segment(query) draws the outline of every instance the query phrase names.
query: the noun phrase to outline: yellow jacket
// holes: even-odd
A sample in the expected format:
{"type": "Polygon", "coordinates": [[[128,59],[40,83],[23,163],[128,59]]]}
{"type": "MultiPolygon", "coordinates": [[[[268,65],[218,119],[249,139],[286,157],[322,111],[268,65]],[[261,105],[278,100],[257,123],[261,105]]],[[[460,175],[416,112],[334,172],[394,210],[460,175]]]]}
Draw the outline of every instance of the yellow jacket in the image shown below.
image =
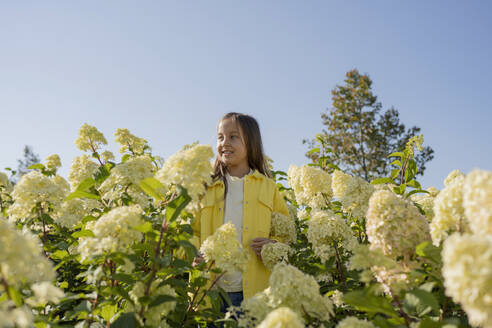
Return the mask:
{"type": "MultiPolygon", "coordinates": [[[[242,243],[242,248],[248,250],[250,257],[246,270],[243,274],[243,294],[245,298],[250,297],[268,287],[268,283],[270,272],[250,247],[252,239],[259,237],[269,238],[272,211],[281,213],[288,216],[289,214],[288,209],[274,181],[255,170],[254,172],[244,177],[243,210],[243,220],[242,243]]],[[[224,222],[224,186],[223,182],[219,180],[207,188],[207,190],[201,202],[202,207],[193,224],[194,233],[196,238],[198,246],[208,237],[214,233],[224,222]]]]}

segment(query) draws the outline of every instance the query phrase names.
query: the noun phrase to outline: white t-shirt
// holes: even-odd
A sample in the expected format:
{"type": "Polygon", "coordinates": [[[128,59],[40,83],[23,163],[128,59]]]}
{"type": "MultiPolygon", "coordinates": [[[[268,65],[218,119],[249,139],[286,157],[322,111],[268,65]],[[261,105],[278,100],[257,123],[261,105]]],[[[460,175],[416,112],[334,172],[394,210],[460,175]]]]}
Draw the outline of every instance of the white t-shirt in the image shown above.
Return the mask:
{"type": "MultiPolygon", "coordinates": [[[[233,223],[237,231],[238,240],[242,245],[243,215],[243,206],[244,184],[244,178],[233,177],[228,174],[226,176],[228,187],[224,215],[224,223],[229,221],[233,223]]],[[[241,272],[238,271],[234,272],[226,272],[222,278],[216,284],[227,292],[238,292],[243,290],[242,283],[242,276],[241,272]]],[[[251,168],[248,174],[252,173],[251,168]]]]}

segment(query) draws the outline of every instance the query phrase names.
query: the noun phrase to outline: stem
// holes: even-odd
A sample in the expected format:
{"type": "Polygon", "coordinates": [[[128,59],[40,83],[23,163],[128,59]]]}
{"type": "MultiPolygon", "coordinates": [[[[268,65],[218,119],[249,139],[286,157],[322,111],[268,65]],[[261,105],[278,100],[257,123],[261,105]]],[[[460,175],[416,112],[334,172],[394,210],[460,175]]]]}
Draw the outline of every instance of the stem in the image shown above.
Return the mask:
{"type": "Polygon", "coordinates": [[[6,292],[9,299],[12,300],[12,296],[10,295],[9,286],[6,280],[3,276],[3,274],[1,278],[1,282],[4,287],[6,292]]]}
{"type": "Polygon", "coordinates": [[[97,159],[102,167],[103,166],[105,165],[101,162],[99,155],[95,149],[92,143],[92,141],[89,137],[90,143],[91,148],[94,154],[95,152],[97,155],[97,159]]]}
{"type": "Polygon", "coordinates": [[[41,203],[39,206],[40,206],[39,210],[39,214],[42,220],[43,236],[42,240],[43,244],[44,247],[46,243],[46,237],[47,239],[46,233],[46,229],[45,220],[43,216],[41,203]]]}
{"type": "Polygon", "coordinates": [[[403,184],[404,182],[404,177],[406,169],[406,167],[408,163],[409,158],[408,156],[405,160],[405,162],[403,166],[402,167],[401,171],[400,184],[403,184]]]}
{"type": "Polygon", "coordinates": [[[393,299],[395,303],[398,307],[400,315],[404,318],[406,326],[406,327],[410,328],[411,322],[411,320],[409,316],[404,312],[402,304],[398,297],[395,295],[394,294],[392,290],[390,288],[390,294],[393,299]]]}
{"type": "Polygon", "coordinates": [[[343,268],[342,263],[336,243],[335,243],[336,259],[337,263],[337,267],[339,270],[340,276],[340,280],[344,281],[343,282],[344,288],[344,292],[346,292],[348,288],[347,287],[346,281],[343,268]]]}

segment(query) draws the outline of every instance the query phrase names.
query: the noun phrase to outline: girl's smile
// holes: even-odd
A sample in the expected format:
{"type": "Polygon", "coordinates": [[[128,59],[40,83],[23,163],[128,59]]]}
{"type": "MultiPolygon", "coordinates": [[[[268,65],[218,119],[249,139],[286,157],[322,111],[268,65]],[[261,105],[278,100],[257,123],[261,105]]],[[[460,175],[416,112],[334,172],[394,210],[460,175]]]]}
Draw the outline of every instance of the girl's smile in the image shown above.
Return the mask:
{"type": "Polygon", "coordinates": [[[218,127],[217,142],[217,151],[220,158],[227,167],[230,174],[234,176],[241,176],[249,172],[249,169],[246,146],[240,130],[236,122],[229,118],[230,119],[225,119],[220,122],[218,127]]]}

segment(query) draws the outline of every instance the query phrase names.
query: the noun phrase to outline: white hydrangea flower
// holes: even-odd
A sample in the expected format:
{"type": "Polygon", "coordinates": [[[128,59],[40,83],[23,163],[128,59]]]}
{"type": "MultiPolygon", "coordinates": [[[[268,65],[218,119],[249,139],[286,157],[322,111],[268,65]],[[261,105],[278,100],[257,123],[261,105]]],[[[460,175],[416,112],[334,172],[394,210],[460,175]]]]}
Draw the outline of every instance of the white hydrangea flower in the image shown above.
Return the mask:
{"type": "Polygon", "coordinates": [[[147,140],[135,136],[135,135],[131,134],[129,130],[127,129],[118,128],[115,133],[116,138],[115,141],[120,144],[120,153],[124,153],[131,150],[136,154],[142,154],[144,151],[144,147],[147,146],[147,140]]]}
{"type": "Polygon", "coordinates": [[[344,305],[343,298],[343,294],[342,292],[338,290],[334,290],[330,297],[331,300],[336,307],[343,307],[344,305]]]}
{"type": "Polygon", "coordinates": [[[327,172],[315,167],[306,165],[301,167],[290,165],[288,172],[288,181],[290,186],[294,191],[297,203],[301,205],[307,205],[313,208],[320,208],[326,206],[325,196],[329,202],[332,196],[331,183],[331,177],[327,172]]]}
{"type": "Polygon", "coordinates": [[[60,185],[56,184],[53,180],[36,171],[31,171],[23,176],[15,186],[12,195],[14,202],[8,209],[8,214],[11,221],[23,221],[36,215],[31,212],[38,202],[46,211],[50,207],[57,208],[66,196],[65,192],[60,185]]]}
{"type": "Polygon", "coordinates": [[[308,229],[307,234],[308,240],[312,243],[314,253],[324,262],[336,254],[333,245],[334,244],[338,247],[342,247],[345,252],[350,252],[355,248],[358,243],[351,229],[341,217],[328,210],[313,210],[311,213],[311,218],[308,222],[308,229]]]}
{"type": "Polygon", "coordinates": [[[352,270],[363,270],[360,276],[361,282],[369,283],[375,278],[380,284],[386,294],[391,295],[394,293],[398,293],[409,288],[411,283],[409,275],[412,268],[412,263],[406,262],[395,262],[397,261],[384,255],[381,249],[370,249],[368,245],[363,245],[361,244],[356,247],[349,263],[349,268],[352,270]]]}
{"type": "Polygon", "coordinates": [[[426,190],[429,191],[429,194],[414,194],[410,196],[411,200],[416,203],[421,207],[425,214],[425,216],[428,222],[432,222],[432,221],[434,217],[434,206],[435,196],[440,192],[436,190],[438,189],[431,187],[426,190]]]}
{"type": "Polygon", "coordinates": [[[11,223],[3,219],[0,219],[0,253],[0,275],[11,285],[16,286],[25,283],[29,284],[44,281],[52,281],[55,277],[53,266],[49,260],[43,255],[40,239],[27,230],[21,231],[17,230],[11,223]]]}
{"type": "Polygon", "coordinates": [[[200,248],[200,251],[208,262],[214,261],[216,267],[230,273],[237,271],[244,272],[246,268],[246,265],[249,259],[249,255],[247,251],[242,249],[240,243],[237,239],[237,232],[235,226],[229,221],[228,221],[216,230],[214,234],[205,239],[200,248]]]}
{"type": "Polygon", "coordinates": [[[309,214],[307,210],[304,208],[300,209],[298,209],[297,213],[297,217],[301,220],[307,220],[309,218],[309,214]]]}
{"type": "Polygon", "coordinates": [[[32,311],[28,307],[24,305],[20,307],[16,307],[13,301],[6,301],[0,302],[0,318],[2,319],[1,326],[3,328],[9,328],[13,327],[24,328],[29,328],[33,326],[34,321],[34,317],[32,311]]]}
{"type": "Polygon", "coordinates": [[[238,320],[238,327],[252,327],[256,326],[274,309],[270,303],[270,287],[269,287],[263,291],[258,293],[251,297],[244,300],[241,304],[239,312],[242,312],[238,320]]]}
{"type": "Polygon", "coordinates": [[[84,154],[84,155],[74,158],[72,164],[69,174],[68,179],[72,185],[72,189],[76,189],[77,186],[83,181],[88,178],[92,178],[98,169],[99,165],[92,161],[88,156],[84,154]]]}
{"type": "Polygon", "coordinates": [[[34,293],[33,297],[27,300],[29,305],[35,306],[40,305],[44,305],[50,303],[58,304],[61,298],[65,297],[64,291],[57,287],[55,287],[52,283],[45,281],[41,282],[31,285],[31,289],[34,293]]]}
{"type": "Polygon", "coordinates": [[[115,201],[121,198],[125,192],[132,197],[133,201],[145,208],[150,204],[150,198],[140,189],[139,184],[140,181],[153,175],[153,168],[152,159],[146,155],[134,157],[125,162],[117,165],[112,169],[110,175],[99,188],[103,199],[115,201]]]}
{"type": "Polygon", "coordinates": [[[102,159],[106,162],[110,160],[114,160],[115,158],[114,154],[110,151],[105,151],[103,152],[102,152],[100,156],[101,156],[102,159]]]}
{"type": "Polygon", "coordinates": [[[369,199],[375,190],[374,186],[370,184],[363,179],[359,177],[352,176],[338,170],[334,170],[332,178],[332,188],[334,193],[334,197],[338,199],[341,202],[343,210],[347,213],[351,213],[355,217],[361,218],[365,216],[367,211],[369,199]]]}
{"type": "Polygon", "coordinates": [[[55,170],[61,167],[61,161],[59,155],[55,154],[48,156],[45,160],[45,166],[50,170],[55,170]]]}
{"type": "Polygon", "coordinates": [[[102,133],[98,131],[96,127],[89,125],[85,122],[79,130],[78,138],[76,139],[75,143],[78,148],[83,151],[87,151],[94,152],[98,150],[103,144],[106,145],[107,141],[102,133]]]}
{"type": "Polygon", "coordinates": [[[434,217],[430,225],[430,231],[432,238],[433,244],[437,246],[451,233],[455,231],[465,232],[469,230],[468,223],[465,216],[463,204],[464,175],[456,170],[450,173],[446,179],[445,182],[446,187],[435,197],[433,210],[434,212],[434,217]]]}
{"type": "Polygon", "coordinates": [[[275,243],[269,243],[263,246],[261,252],[261,258],[264,264],[268,269],[272,270],[275,265],[280,262],[284,262],[288,263],[289,254],[293,251],[289,245],[279,242],[275,243]]]}
{"type": "Polygon", "coordinates": [[[89,212],[86,207],[83,199],[71,199],[63,202],[58,210],[54,216],[55,222],[60,225],[69,229],[71,229],[81,221],[89,212]]]}
{"type": "Polygon", "coordinates": [[[417,207],[410,201],[404,199],[389,191],[382,190],[374,192],[369,201],[369,206],[366,217],[366,232],[372,249],[381,249],[384,254],[393,258],[403,255],[405,259],[409,259],[414,252],[417,245],[425,241],[430,240],[429,225],[425,217],[421,215],[417,207]]]}
{"type": "Polygon", "coordinates": [[[457,170],[452,170],[445,179],[444,182],[445,187],[446,187],[453,183],[457,180],[462,181],[465,177],[465,176],[461,171],[457,170]]]}
{"type": "Polygon", "coordinates": [[[471,230],[476,234],[484,234],[492,236],[492,171],[479,170],[477,169],[470,172],[465,179],[463,193],[463,204],[465,209],[465,213],[469,221],[471,230]]]}
{"type": "Polygon", "coordinates": [[[375,328],[375,326],[370,322],[366,320],[362,320],[352,316],[348,316],[350,317],[346,317],[341,321],[337,324],[336,328],[375,328]]]}
{"type": "Polygon", "coordinates": [[[290,216],[286,216],[280,213],[276,212],[272,212],[271,221],[270,236],[275,238],[282,242],[289,243],[294,243],[297,239],[297,234],[294,220],[290,216]]]}
{"type": "MultiPolygon", "coordinates": [[[[166,326],[166,316],[176,308],[176,301],[170,301],[168,302],[164,302],[156,306],[150,308],[144,313],[145,325],[152,327],[159,327],[166,326]]],[[[141,305],[138,299],[145,295],[146,285],[144,282],[138,281],[129,293],[129,295],[135,305],[129,304],[130,309],[134,309],[137,314],[141,309],[141,305]]],[[[176,297],[177,295],[174,289],[168,285],[164,285],[158,286],[162,283],[162,279],[156,279],[151,284],[148,295],[156,296],[159,295],[166,295],[176,297]]]]}
{"type": "Polygon", "coordinates": [[[319,292],[319,286],[314,277],[303,273],[295,267],[284,263],[279,263],[274,268],[270,277],[270,294],[269,301],[272,307],[277,308],[286,306],[290,308],[301,317],[304,315],[305,311],[311,316],[324,320],[329,320],[330,314],[333,315],[332,304],[328,297],[323,297],[319,292]]]}
{"type": "Polygon", "coordinates": [[[299,316],[288,307],[280,307],[269,313],[263,321],[256,328],[303,328],[304,326],[303,322],[299,316]]]}
{"type": "Polygon", "coordinates": [[[7,174],[0,172],[0,188],[5,188],[7,192],[10,192],[12,189],[13,188],[11,183],[8,178],[7,174]]]}
{"type": "Polygon", "coordinates": [[[82,237],[79,241],[78,252],[82,255],[82,261],[95,255],[100,255],[107,252],[127,251],[128,247],[141,238],[142,234],[138,231],[133,229],[133,227],[142,225],[144,222],[141,217],[142,213],[142,208],[138,205],[131,205],[114,208],[100,217],[97,221],[92,221],[87,224],[86,228],[94,233],[95,237],[82,237]]]}
{"type": "Polygon", "coordinates": [[[213,156],[213,151],[209,145],[200,145],[198,144],[182,150],[171,156],[164,164],[160,170],[156,173],[155,177],[168,187],[172,184],[180,185],[184,187],[188,192],[193,201],[198,201],[200,196],[205,192],[205,184],[211,184],[212,167],[210,160],[213,156]]]}
{"type": "Polygon", "coordinates": [[[462,235],[455,233],[444,241],[442,254],[443,264],[442,273],[444,280],[445,291],[446,295],[452,297],[454,301],[460,303],[467,314],[470,322],[473,326],[488,327],[492,326],[492,236],[466,234],[462,235]]]}

